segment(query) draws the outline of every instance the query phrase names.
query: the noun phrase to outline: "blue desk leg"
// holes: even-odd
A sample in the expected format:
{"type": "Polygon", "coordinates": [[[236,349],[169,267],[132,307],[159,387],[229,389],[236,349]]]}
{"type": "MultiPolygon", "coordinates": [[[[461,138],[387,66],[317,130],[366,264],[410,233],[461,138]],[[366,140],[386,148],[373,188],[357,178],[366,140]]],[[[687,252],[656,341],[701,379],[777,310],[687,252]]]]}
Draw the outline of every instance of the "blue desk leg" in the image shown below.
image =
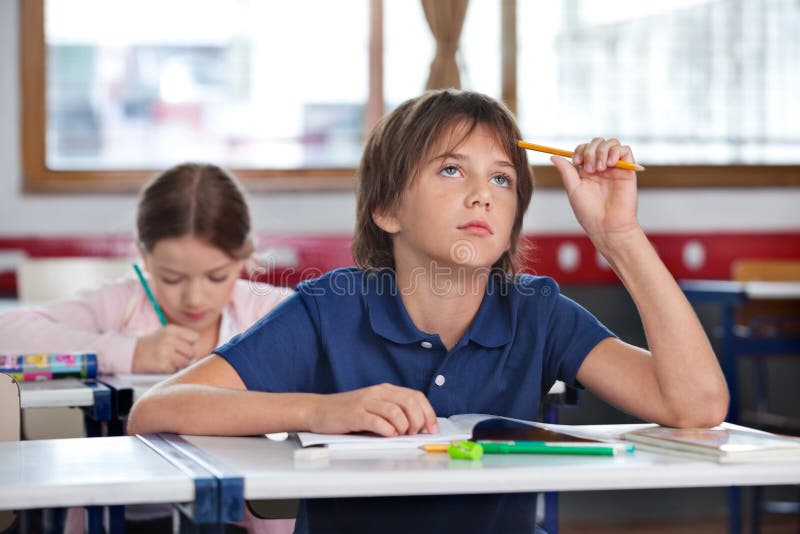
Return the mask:
{"type": "Polygon", "coordinates": [[[741,534],[742,525],[741,524],[741,487],[736,486],[728,487],[729,515],[730,534],[741,534]]]}
{"type": "Polygon", "coordinates": [[[722,367],[729,390],[730,396],[729,410],[727,420],[728,422],[739,423],[738,415],[739,411],[738,372],[735,346],[734,327],[734,321],[735,307],[731,305],[725,305],[722,309],[722,367]]]}
{"type": "Polygon", "coordinates": [[[752,500],[751,521],[751,534],[760,534],[761,507],[762,487],[758,486],[755,486],[750,489],[753,492],[751,500],[752,500]]]}
{"type": "Polygon", "coordinates": [[[89,506],[85,508],[87,530],[89,534],[100,534],[104,533],[103,518],[103,507],[99,506],[89,506]]]}
{"type": "Polygon", "coordinates": [[[545,492],[544,495],[545,513],[544,522],[544,528],[547,534],[558,534],[558,528],[559,524],[558,515],[558,492],[545,492]]]}
{"type": "MultiPolygon", "coordinates": [[[[737,357],[736,359],[734,332],[734,322],[735,306],[725,305],[722,309],[722,367],[728,385],[730,396],[730,401],[727,421],[738,424],[739,403],[737,357]]],[[[741,534],[741,502],[742,496],[740,487],[729,487],[728,496],[730,523],[730,534],[741,534]]]]}
{"type": "MultiPolygon", "coordinates": [[[[544,492],[544,528],[547,534],[558,534],[559,521],[558,500],[558,492],[544,492]]],[[[554,424],[558,422],[558,407],[551,405],[546,405],[545,408],[544,418],[545,422],[554,424]]]]}
{"type": "Polygon", "coordinates": [[[124,534],[125,528],[125,516],[124,511],[125,507],[121,505],[114,506],[109,506],[109,530],[110,534],[124,534]]]}
{"type": "Polygon", "coordinates": [[[188,520],[184,516],[180,522],[180,534],[224,534],[225,530],[225,525],[221,524],[200,525],[196,524],[192,521],[188,520]]]}

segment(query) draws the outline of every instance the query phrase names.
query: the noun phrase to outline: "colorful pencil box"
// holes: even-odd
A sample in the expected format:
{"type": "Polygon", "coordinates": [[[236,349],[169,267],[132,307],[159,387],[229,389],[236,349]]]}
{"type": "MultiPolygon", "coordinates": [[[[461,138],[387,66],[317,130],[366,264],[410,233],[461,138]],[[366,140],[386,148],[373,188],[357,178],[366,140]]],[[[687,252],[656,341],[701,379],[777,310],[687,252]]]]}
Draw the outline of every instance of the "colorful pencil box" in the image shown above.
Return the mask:
{"type": "Polygon", "coordinates": [[[44,353],[8,356],[10,355],[0,355],[0,372],[7,374],[19,382],[57,379],[62,378],[95,378],[97,374],[97,358],[95,353],[85,352],[72,352],[70,353],[44,353]]]}

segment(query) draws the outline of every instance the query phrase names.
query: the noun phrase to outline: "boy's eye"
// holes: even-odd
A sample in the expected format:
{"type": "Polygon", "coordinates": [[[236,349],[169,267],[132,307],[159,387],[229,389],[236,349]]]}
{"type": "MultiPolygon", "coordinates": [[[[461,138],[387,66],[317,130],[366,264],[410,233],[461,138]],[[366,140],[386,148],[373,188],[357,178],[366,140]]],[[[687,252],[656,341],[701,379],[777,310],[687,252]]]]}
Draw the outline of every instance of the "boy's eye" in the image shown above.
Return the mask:
{"type": "Polygon", "coordinates": [[[208,279],[211,281],[215,283],[221,283],[228,279],[228,275],[226,274],[224,275],[220,275],[210,276],[209,274],[208,279]]]}
{"type": "Polygon", "coordinates": [[[175,285],[179,283],[180,283],[181,279],[179,278],[173,278],[161,277],[161,281],[165,284],[170,285],[175,285]]]}
{"type": "Polygon", "coordinates": [[[497,175],[492,178],[492,182],[503,187],[511,187],[512,181],[510,177],[505,175],[497,175]]]}
{"type": "Polygon", "coordinates": [[[459,171],[458,167],[451,165],[447,165],[449,166],[446,166],[440,171],[442,175],[446,176],[447,177],[454,177],[458,176],[459,172],[459,171]]]}

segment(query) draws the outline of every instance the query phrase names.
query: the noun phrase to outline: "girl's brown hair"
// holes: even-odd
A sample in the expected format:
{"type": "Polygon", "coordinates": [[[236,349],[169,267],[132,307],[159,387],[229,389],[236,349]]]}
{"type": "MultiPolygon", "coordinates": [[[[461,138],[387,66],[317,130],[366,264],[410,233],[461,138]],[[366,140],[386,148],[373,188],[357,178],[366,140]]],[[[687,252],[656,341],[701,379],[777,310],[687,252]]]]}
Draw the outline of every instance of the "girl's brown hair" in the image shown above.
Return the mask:
{"type": "Polygon", "coordinates": [[[532,197],[533,179],[525,151],[515,144],[521,137],[519,128],[511,112],[501,103],[488,96],[476,92],[447,89],[426,92],[418,97],[408,100],[382,119],[369,136],[358,168],[356,189],[357,217],[352,250],[354,260],[359,268],[367,270],[395,267],[391,237],[376,225],[371,216],[377,211],[391,213],[399,204],[406,189],[420,171],[423,163],[437,144],[456,131],[464,134],[454,140],[453,146],[457,146],[479,126],[485,126],[495,133],[498,141],[514,165],[517,176],[517,210],[510,238],[510,247],[492,267],[514,275],[520,267],[523,252],[520,241],[523,217],[532,197]]]}
{"type": "Polygon", "coordinates": [[[249,209],[243,193],[235,179],[219,167],[210,164],[184,163],[170,168],[151,179],[142,189],[137,208],[137,237],[139,245],[146,251],[152,251],[158,241],[168,238],[177,238],[190,235],[202,238],[234,259],[245,259],[253,252],[249,209]]]}

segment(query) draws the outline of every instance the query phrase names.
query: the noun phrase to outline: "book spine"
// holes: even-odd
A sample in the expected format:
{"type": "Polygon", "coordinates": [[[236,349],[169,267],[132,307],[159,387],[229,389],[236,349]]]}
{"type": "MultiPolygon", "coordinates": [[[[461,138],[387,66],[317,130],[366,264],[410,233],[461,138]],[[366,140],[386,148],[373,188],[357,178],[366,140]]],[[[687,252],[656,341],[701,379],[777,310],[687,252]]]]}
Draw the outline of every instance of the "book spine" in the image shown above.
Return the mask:
{"type": "Polygon", "coordinates": [[[46,380],[65,378],[95,378],[97,374],[97,358],[95,353],[85,352],[74,352],[70,353],[45,353],[9,356],[0,354],[0,372],[7,374],[19,382],[46,380]]]}

